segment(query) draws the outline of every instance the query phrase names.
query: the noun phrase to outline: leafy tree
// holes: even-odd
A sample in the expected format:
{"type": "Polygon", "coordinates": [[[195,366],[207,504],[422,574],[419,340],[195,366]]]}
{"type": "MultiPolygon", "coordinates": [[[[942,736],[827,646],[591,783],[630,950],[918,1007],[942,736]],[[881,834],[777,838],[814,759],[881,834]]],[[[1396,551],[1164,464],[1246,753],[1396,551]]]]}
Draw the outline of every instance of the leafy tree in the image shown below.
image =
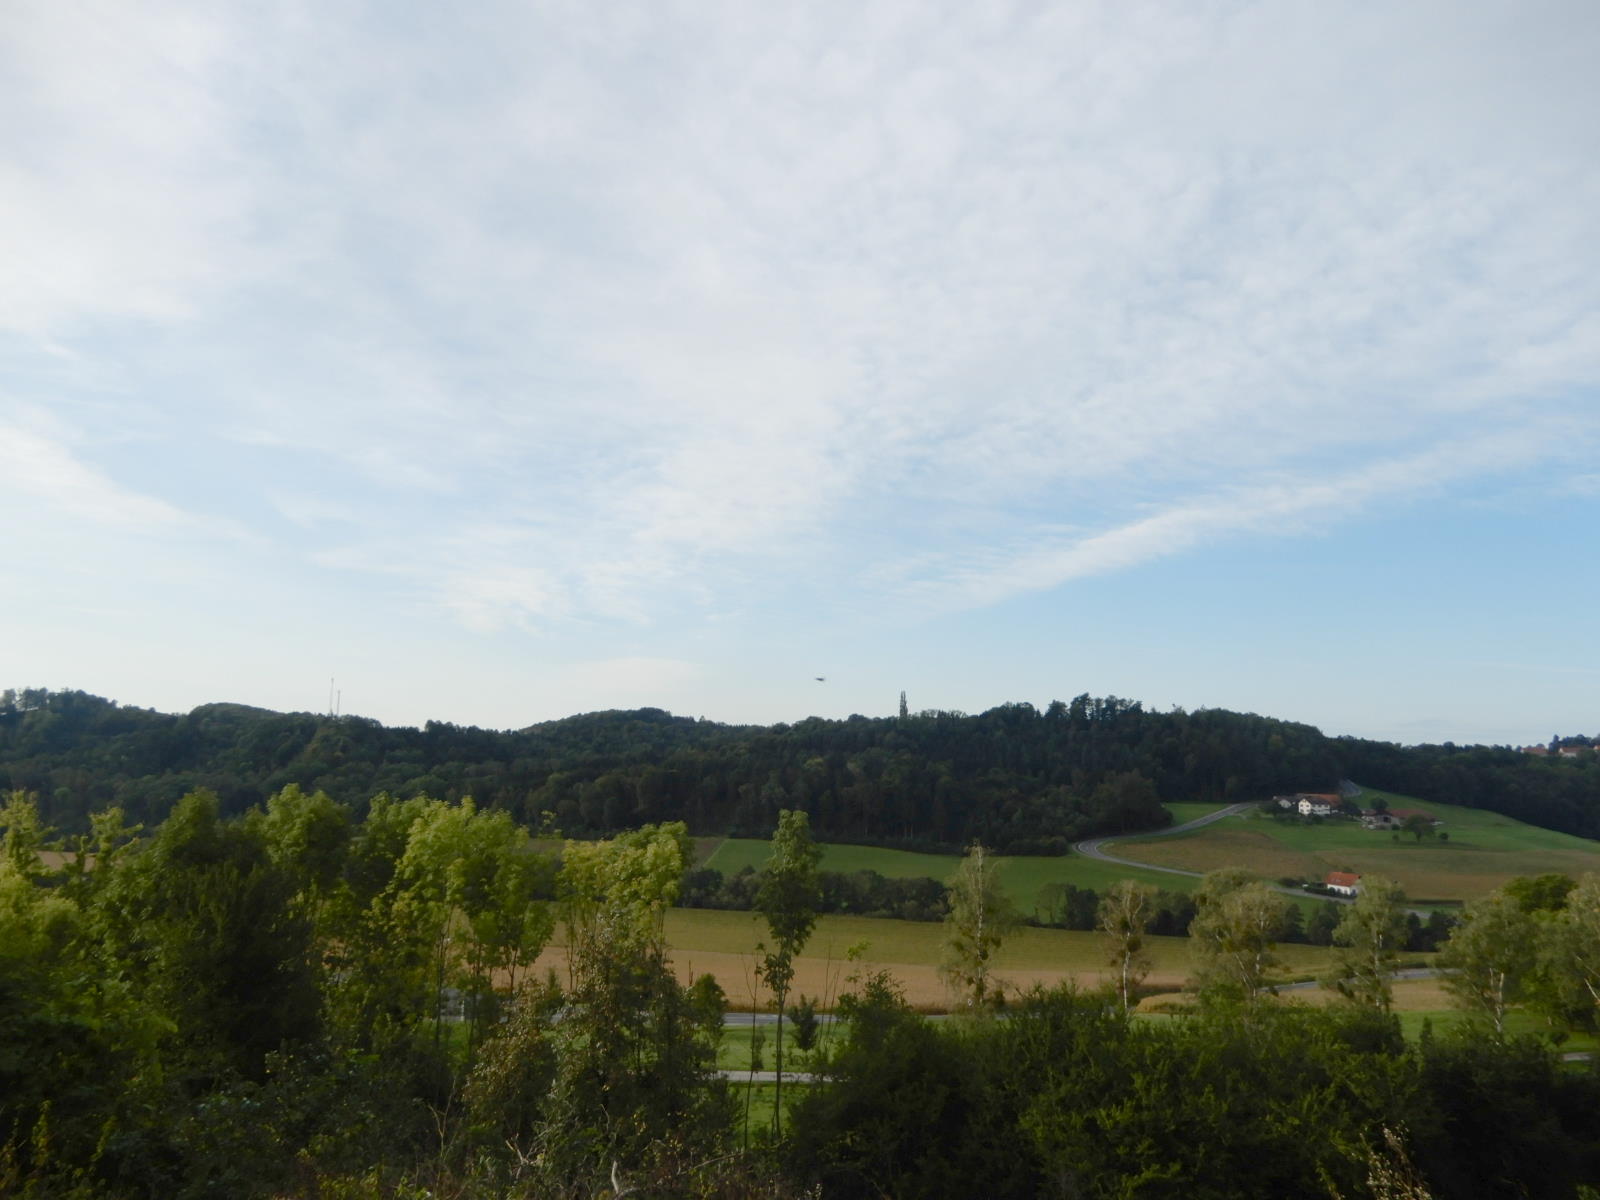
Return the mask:
{"type": "Polygon", "coordinates": [[[790,1010],[790,1018],[794,1025],[794,1040],[796,1048],[803,1053],[809,1052],[815,1048],[820,1025],[814,999],[802,994],[790,1010]]]}
{"type": "Polygon", "coordinates": [[[1437,834],[1433,820],[1420,814],[1412,814],[1405,819],[1401,826],[1401,832],[1411,834],[1418,844],[1425,837],[1433,837],[1437,834]]]}
{"type": "Polygon", "coordinates": [[[1538,962],[1538,927],[1534,917],[1501,891],[1467,906],[1461,921],[1440,953],[1439,965],[1447,970],[1443,985],[1467,1012],[1487,1022],[1496,1038],[1504,1038],[1504,1021],[1508,1009],[1523,998],[1527,983],[1538,962]]]}
{"type": "Polygon", "coordinates": [[[316,990],[311,926],[296,906],[294,881],[272,862],[258,834],[245,824],[223,822],[216,795],[199,791],[186,796],[152,838],[108,881],[95,911],[106,950],[153,1007],[173,1022],[167,1048],[173,1058],[205,1080],[233,1070],[253,1079],[263,1076],[267,1055],[288,1045],[313,1041],[320,1031],[320,998],[316,990]]]}
{"type": "Polygon", "coordinates": [[[1343,915],[1333,933],[1333,943],[1340,948],[1331,973],[1323,983],[1351,1001],[1387,1012],[1392,1007],[1392,976],[1409,936],[1404,890],[1396,883],[1380,876],[1367,875],[1353,903],[1344,907],[1343,915]]]}
{"type": "Polygon", "coordinates": [[[18,791],[12,791],[4,806],[0,808],[0,830],[5,831],[0,841],[0,856],[18,876],[31,880],[44,875],[43,861],[40,852],[48,840],[49,832],[40,820],[36,799],[18,791]]]}
{"type": "Polygon", "coordinates": [[[1600,874],[1586,873],[1563,897],[1563,906],[1541,923],[1541,954],[1540,973],[1546,984],[1548,998],[1545,1006],[1572,1023],[1585,1028],[1600,1026],[1600,874]]]}
{"type": "Polygon", "coordinates": [[[1569,894],[1577,884],[1571,876],[1556,871],[1535,876],[1520,876],[1509,881],[1499,890],[1525,912],[1557,912],[1565,907],[1569,894]]]}
{"type": "Polygon", "coordinates": [[[1196,973],[1202,999],[1225,999],[1252,1005],[1266,987],[1267,972],[1280,962],[1275,952],[1277,934],[1282,925],[1286,899],[1259,880],[1236,868],[1226,868],[1208,873],[1194,893],[1198,912],[1190,926],[1191,950],[1196,959],[1196,973]]]}
{"type": "Polygon", "coordinates": [[[1064,882],[1056,881],[1044,885],[1039,891],[1036,902],[1036,918],[1042,924],[1052,927],[1077,930],[1090,930],[1098,927],[1101,897],[1091,889],[1064,882]]]}
{"type": "Polygon", "coordinates": [[[1153,885],[1131,880],[1121,880],[1111,886],[1100,901],[1098,926],[1105,938],[1111,964],[1118,969],[1118,994],[1125,1012],[1131,1008],[1133,992],[1149,970],[1150,960],[1144,949],[1146,930],[1153,913],[1157,890],[1153,885]]]}
{"type": "Polygon", "coordinates": [[[775,1051],[776,1069],[776,1099],[773,1122],[775,1134],[781,1134],[784,1016],[794,971],[794,961],[815,928],[820,892],[818,873],[822,849],[811,840],[808,815],[802,810],[781,810],[771,852],[754,903],[767,924],[773,947],[760,946],[758,971],[773,994],[777,1015],[775,1051]]]}
{"type": "Polygon", "coordinates": [[[992,978],[992,958],[1019,921],[1013,904],[1001,885],[998,869],[983,845],[974,842],[949,882],[949,912],[945,923],[944,956],[940,973],[969,1009],[977,1010],[1000,1002],[1002,991],[992,978]]]}
{"type": "Polygon", "coordinates": [[[290,785],[269,798],[264,815],[259,815],[259,830],[272,861],[295,879],[302,901],[315,922],[320,915],[326,899],[341,878],[351,834],[351,814],[321,790],[308,796],[296,785],[290,785]]]}
{"type": "Polygon", "coordinates": [[[675,822],[622,834],[605,842],[567,842],[559,882],[571,982],[561,1020],[551,1028],[556,1064],[548,1105],[553,1122],[537,1150],[569,1186],[612,1162],[642,1167],[658,1152],[702,1156],[721,1145],[732,1119],[726,1087],[714,1074],[716,1042],[721,1033],[720,988],[683,989],[669,968],[663,918],[674,899],[691,849],[684,825],[675,822]]]}
{"type": "Polygon", "coordinates": [[[1313,945],[1325,946],[1334,944],[1334,934],[1344,915],[1344,906],[1330,901],[1318,906],[1313,911],[1304,928],[1305,941],[1313,945]]]}

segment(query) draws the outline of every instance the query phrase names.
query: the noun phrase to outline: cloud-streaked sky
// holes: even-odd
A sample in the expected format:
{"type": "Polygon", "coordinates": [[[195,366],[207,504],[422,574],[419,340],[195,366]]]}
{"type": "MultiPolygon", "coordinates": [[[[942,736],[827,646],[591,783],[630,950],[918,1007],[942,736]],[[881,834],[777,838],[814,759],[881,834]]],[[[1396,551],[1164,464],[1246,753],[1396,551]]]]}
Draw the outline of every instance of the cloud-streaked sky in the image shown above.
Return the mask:
{"type": "Polygon", "coordinates": [[[595,708],[653,705],[716,720],[763,722],[930,707],[978,711],[1001,702],[1113,693],[1163,707],[1229,706],[1397,740],[1524,741],[1600,729],[1600,566],[1600,8],[1586,0],[972,4],[219,3],[14,0],[0,7],[0,554],[0,685],[74,687],[169,711],[217,699],[318,711],[334,678],[345,710],[404,724],[434,718],[506,728],[595,708]]]}

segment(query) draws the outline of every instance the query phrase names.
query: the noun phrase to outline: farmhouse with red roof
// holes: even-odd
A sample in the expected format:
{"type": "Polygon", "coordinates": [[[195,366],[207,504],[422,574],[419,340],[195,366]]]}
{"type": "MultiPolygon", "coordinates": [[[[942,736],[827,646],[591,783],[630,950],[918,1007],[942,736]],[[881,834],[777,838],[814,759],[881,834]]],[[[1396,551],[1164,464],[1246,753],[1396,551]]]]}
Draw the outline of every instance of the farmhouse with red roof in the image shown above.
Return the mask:
{"type": "Polygon", "coordinates": [[[1348,896],[1354,896],[1359,889],[1360,874],[1336,871],[1328,873],[1324,881],[1327,890],[1336,894],[1348,896]]]}

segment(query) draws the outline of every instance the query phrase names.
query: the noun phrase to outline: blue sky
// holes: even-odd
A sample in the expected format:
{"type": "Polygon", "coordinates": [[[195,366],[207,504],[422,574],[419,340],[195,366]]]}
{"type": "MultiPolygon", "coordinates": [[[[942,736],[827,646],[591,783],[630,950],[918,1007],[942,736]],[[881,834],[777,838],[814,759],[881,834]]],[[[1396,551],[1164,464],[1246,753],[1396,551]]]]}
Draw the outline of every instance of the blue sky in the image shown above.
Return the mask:
{"type": "Polygon", "coordinates": [[[1593,649],[1600,503],[1600,8],[1574,3],[755,4],[176,4],[13,0],[0,16],[0,459],[9,498],[0,532],[0,685],[75,687],[170,711],[217,699],[317,711],[334,677],[345,710],[400,724],[439,719],[509,728],[578,711],[649,704],[718,720],[763,722],[930,707],[962,709],[1110,692],[1163,707],[1229,706],[1394,740],[1525,741],[1600,729],[1600,660],[1593,649]]]}

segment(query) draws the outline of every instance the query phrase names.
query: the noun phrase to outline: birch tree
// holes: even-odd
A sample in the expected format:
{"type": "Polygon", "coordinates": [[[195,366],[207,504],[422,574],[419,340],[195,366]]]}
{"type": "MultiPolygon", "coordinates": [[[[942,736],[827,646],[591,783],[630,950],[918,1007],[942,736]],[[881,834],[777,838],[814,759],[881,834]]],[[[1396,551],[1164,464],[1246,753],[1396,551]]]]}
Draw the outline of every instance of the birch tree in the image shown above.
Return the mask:
{"type": "Polygon", "coordinates": [[[1506,1012],[1523,997],[1526,984],[1538,963],[1538,922],[1510,897],[1498,891],[1466,907],[1462,921],[1443,948],[1438,961],[1448,972],[1443,979],[1443,985],[1469,1013],[1487,1022],[1497,1038],[1503,1037],[1506,1012]]]}
{"type": "Polygon", "coordinates": [[[945,922],[944,956],[940,971],[948,986],[973,1010],[997,1004],[1001,998],[1000,986],[992,980],[992,958],[1019,920],[1014,906],[1002,889],[997,866],[983,845],[974,842],[948,885],[949,910],[945,922]]]}
{"type": "Polygon", "coordinates": [[[1277,935],[1283,924],[1286,900],[1264,883],[1237,869],[1224,869],[1207,874],[1195,894],[1198,911],[1190,927],[1191,950],[1197,957],[1197,977],[1203,998],[1232,999],[1248,1005],[1254,1003],[1267,987],[1267,971],[1281,963],[1275,952],[1277,935]]]}
{"type": "Polygon", "coordinates": [[[1335,954],[1335,967],[1323,984],[1356,1003],[1388,1012],[1392,1005],[1392,978],[1409,935],[1404,890],[1392,880],[1377,876],[1365,876],[1355,901],[1345,908],[1333,933],[1333,943],[1341,949],[1335,954]]]}
{"type": "Polygon", "coordinates": [[[1098,910],[1098,928],[1105,937],[1110,956],[1109,963],[1118,969],[1118,994],[1125,1012],[1130,1009],[1133,991],[1149,972],[1150,960],[1145,950],[1146,928],[1153,913],[1157,889],[1149,884],[1132,880],[1121,880],[1111,886],[1101,898],[1098,910]]]}

